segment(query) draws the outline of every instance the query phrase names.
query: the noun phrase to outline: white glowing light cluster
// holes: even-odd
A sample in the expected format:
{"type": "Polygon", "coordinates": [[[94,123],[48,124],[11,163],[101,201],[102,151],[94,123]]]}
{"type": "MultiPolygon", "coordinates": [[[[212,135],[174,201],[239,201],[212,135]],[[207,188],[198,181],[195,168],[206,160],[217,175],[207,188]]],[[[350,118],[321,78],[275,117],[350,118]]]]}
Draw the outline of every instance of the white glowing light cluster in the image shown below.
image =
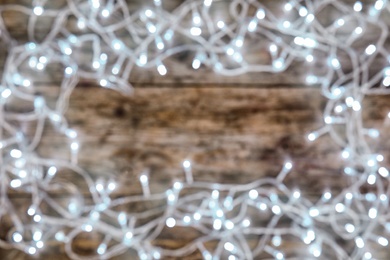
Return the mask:
{"type": "Polygon", "coordinates": [[[381,17],[388,14],[389,6],[385,0],[378,0],[370,4],[359,2],[349,4],[338,1],[289,1],[272,8],[252,0],[236,0],[228,3],[228,9],[218,14],[219,7],[227,4],[220,1],[187,1],[170,11],[164,9],[165,2],[155,0],[153,4],[131,11],[124,0],[98,0],[80,1],[70,0],[61,9],[50,9],[50,2],[36,0],[31,7],[16,5],[0,5],[0,12],[15,11],[29,16],[28,33],[29,42],[23,43],[14,40],[0,19],[1,40],[8,52],[2,75],[0,90],[0,219],[11,225],[0,242],[0,247],[20,249],[33,256],[45,250],[45,243],[54,239],[64,243],[66,252],[72,259],[106,259],[132,249],[136,251],[140,259],[159,259],[165,256],[183,257],[198,250],[205,259],[285,259],[290,258],[369,259],[377,257],[378,247],[387,247],[390,235],[388,171],[384,156],[376,152],[367,140],[381,137],[378,130],[364,128],[362,120],[363,98],[370,94],[389,94],[390,78],[389,52],[386,48],[388,26],[381,17]],[[156,71],[162,76],[170,72],[165,65],[166,59],[184,51],[193,56],[190,65],[195,70],[205,67],[212,68],[216,73],[229,76],[250,72],[264,72],[281,73],[293,64],[306,63],[315,68],[306,75],[306,83],[321,85],[323,95],[328,99],[324,114],[324,126],[307,135],[308,142],[313,141],[328,133],[341,148],[340,157],[345,160],[344,172],[351,184],[336,194],[327,189],[316,203],[304,197],[299,190],[287,187],[283,182],[293,164],[287,161],[277,177],[261,179],[245,185],[232,185],[199,182],[193,177],[190,160],[183,161],[185,181],[175,183],[165,193],[156,193],[150,189],[148,173],[142,173],[139,179],[144,195],[115,198],[111,196],[119,184],[112,179],[95,181],[77,165],[77,156],[80,146],[77,133],[69,127],[64,116],[71,91],[80,80],[96,80],[102,87],[114,89],[127,94],[131,93],[130,74],[136,66],[156,71]],[[49,123],[69,140],[70,160],[64,161],[42,157],[35,151],[41,140],[44,126],[49,123]],[[181,226],[198,230],[200,236],[179,249],[166,249],[152,243],[164,230],[181,226]],[[54,106],[39,92],[39,81],[54,68],[60,68],[63,75],[59,96],[54,106]],[[72,243],[81,233],[98,232],[102,238],[94,256],[86,257],[73,252],[72,243]],[[53,18],[51,30],[43,41],[38,41],[35,29],[41,18],[53,18]],[[20,194],[31,198],[31,206],[19,209],[10,194],[20,194]],[[118,211],[133,203],[144,203],[148,205],[159,205],[140,212],[118,211]],[[80,183],[61,182],[61,171],[72,172],[80,176],[80,183]],[[300,249],[291,254],[283,251],[284,239],[293,240],[300,249]],[[330,23],[320,20],[329,6],[338,18],[330,23]],[[24,134],[22,126],[34,122],[34,136],[24,134]],[[81,183],[88,186],[92,203],[79,191],[81,183]],[[58,192],[66,192],[71,195],[64,201],[52,195],[58,192]],[[14,108],[13,104],[30,104],[30,110],[14,108]],[[269,58],[260,62],[252,62],[258,53],[269,58]],[[384,61],[373,74],[374,65],[380,60],[384,61]],[[368,192],[362,192],[365,185],[371,186],[368,192]],[[262,48],[251,51],[254,44],[262,48]]]}

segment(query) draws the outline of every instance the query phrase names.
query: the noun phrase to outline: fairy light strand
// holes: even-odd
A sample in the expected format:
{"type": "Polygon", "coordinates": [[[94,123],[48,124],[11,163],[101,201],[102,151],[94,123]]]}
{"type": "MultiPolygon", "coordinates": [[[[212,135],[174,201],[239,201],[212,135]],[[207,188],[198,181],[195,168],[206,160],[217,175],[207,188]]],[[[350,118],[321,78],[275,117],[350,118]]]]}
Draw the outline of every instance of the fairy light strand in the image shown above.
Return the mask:
{"type": "Polygon", "coordinates": [[[274,259],[288,258],[281,246],[286,236],[293,237],[308,250],[295,253],[297,258],[313,257],[321,258],[326,248],[332,248],[331,259],[374,259],[377,252],[370,245],[388,246],[390,223],[388,219],[389,173],[383,158],[367,140],[381,135],[377,129],[365,129],[362,122],[363,100],[366,95],[382,95],[390,93],[390,65],[385,63],[383,69],[371,76],[368,69],[380,58],[390,61],[386,45],[388,26],[381,17],[389,12],[390,6],[386,0],[378,0],[369,5],[359,1],[349,4],[338,1],[291,1],[282,3],[276,12],[259,2],[248,0],[230,1],[226,21],[213,12],[214,6],[221,5],[221,1],[186,1],[171,11],[164,10],[164,2],[159,0],[130,12],[124,0],[95,0],[81,1],[69,0],[63,8],[53,9],[47,8],[44,1],[33,1],[33,6],[11,5],[0,5],[0,12],[17,11],[29,16],[28,36],[31,41],[22,43],[14,41],[1,18],[0,25],[2,43],[6,45],[8,54],[3,70],[0,90],[0,219],[7,217],[13,222],[5,240],[0,240],[0,247],[15,248],[32,255],[42,252],[50,238],[64,243],[66,252],[71,259],[107,259],[132,249],[136,251],[140,259],[159,259],[165,256],[183,257],[199,249],[204,259],[254,259],[260,255],[274,259]],[[77,165],[77,156],[82,145],[77,133],[68,126],[65,116],[70,94],[80,80],[94,80],[102,87],[128,94],[132,93],[130,74],[136,66],[156,71],[162,76],[170,73],[166,60],[176,54],[186,52],[194,56],[189,66],[196,70],[207,66],[217,74],[231,76],[252,72],[284,73],[295,62],[322,65],[323,73],[308,72],[305,79],[307,84],[318,84],[328,100],[323,115],[323,127],[307,134],[307,141],[311,142],[328,134],[340,147],[340,156],[345,162],[344,172],[351,182],[338,195],[326,190],[318,202],[313,202],[302,195],[299,189],[287,187],[283,181],[293,167],[293,162],[287,161],[276,178],[265,178],[243,185],[198,182],[194,177],[190,160],[183,160],[183,182],[177,181],[165,193],[155,193],[148,185],[153,181],[145,171],[138,176],[143,194],[116,198],[110,196],[118,186],[114,179],[94,179],[77,165]],[[36,150],[47,122],[69,139],[69,161],[40,157],[36,150]],[[164,228],[174,228],[178,226],[190,227],[199,231],[203,235],[179,249],[168,249],[154,245],[154,241],[164,228]],[[63,73],[59,96],[54,107],[48,105],[45,97],[38,94],[39,77],[33,75],[44,75],[54,63],[61,66],[63,73]],[[73,250],[72,243],[83,232],[99,232],[104,237],[93,256],[82,256],[73,250]],[[89,203],[75,183],[60,183],[53,181],[61,169],[70,170],[80,177],[88,187],[93,203],[89,203]],[[22,216],[10,198],[9,189],[30,194],[32,202],[22,216]],[[141,213],[115,211],[117,207],[135,203],[157,202],[166,206],[146,209],[141,213]],[[260,63],[253,62],[250,43],[259,39],[264,43],[264,52],[269,54],[269,59],[260,63]],[[42,17],[54,18],[50,32],[43,41],[37,41],[36,27],[42,17]],[[338,19],[327,25],[322,24],[316,17],[330,5],[339,12],[338,19]],[[13,112],[5,108],[17,99],[32,105],[32,112],[13,112]],[[26,136],[14,122],[26,123],[36,121],[36,130],[31,138],[26,136]],[[66,206],[49,195],[51,191],[65,190],[72,195],[66,206]],[[91,59],[78,59],[86,46],[90,47],[91,59]],[[71,32],[66,25],[72,15],[77,19],[71,32]],[[365,185],[372,185],[374,192],[363,193],[360,188],[365,185]],[[367,30],[374,27],[380,33],[371,39],[367,30]],[[43,204],[49,205],[57,214],[52,215],[44,211],[43,204]],[[258,239],[253,247],[245,238],[251,235],[258,239]],[[354,244],[349,251],[340,244],[340,240],[354,244]],[[218,242],[212,251],[205,245],[212,240],[218,242]],[[281,227],[277,223],[282,219],[288,219],[290,225],[281,227]],[[367,44],[359,48],[354,46],[358,42],[367,44]],[[125,31],[128,37],[117,37],[125,31]],[[196,192],[186,193],[187,188],[196,192]]]}

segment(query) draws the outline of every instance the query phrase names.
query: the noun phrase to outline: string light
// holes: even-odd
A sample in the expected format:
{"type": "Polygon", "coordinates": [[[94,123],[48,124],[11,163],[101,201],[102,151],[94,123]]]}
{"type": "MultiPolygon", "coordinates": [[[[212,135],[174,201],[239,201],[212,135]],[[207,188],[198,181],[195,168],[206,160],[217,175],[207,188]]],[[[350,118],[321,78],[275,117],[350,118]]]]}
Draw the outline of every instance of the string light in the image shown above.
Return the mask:
{"type": "MultiPolygon", "coordinates": [[[[379,56],[390,57],[385,45],[388,27],[380,14],[389,11],[387,1],[378,0],[373,3],[326,1],[322,3],[291,1],[282,3],[278,11],[287,12],[285,16],[275,15],[272,10],[254,1],[240,0],[230,3],[230,19],[222,20],[210,10],[221,1],[208,0],[184,3],[171,12],[165,11],[161,0],[154,0],[151,6],[139,6],[139,12],[128,12],[125,0],[107,1],[92,0],[77,2],[70,0],[68,4],[58,9],[43,8],[38,1],[30,9],[16,5],[5,6],[10,10],[21,10],[31,16],[29,27],[33,28],[41,18],[54,17],[53,34],[41,43],[31,42],[19,44],[8,33],[2,33],[0,37],[7,43],[9,54],[3,70],[4,79],[0,87],[0,122],[3,127],[0,131],[0,148],[2,152],[0,196],[0,219],[9,212],[13,223],[5,242],[0,241],[0,246],[12,246],[32,255],[38,254],[47,246],[50,235],[65,244],[65,251],[72,258],[83,258],[70,247],[79,233],[86,232],[100,232],[105,238],[94,250],[103,259],[121,254],[127,249],[137,250],[140,259],[175,257],[184,257],[198,249],[205,259],[253,259],[266,252],[276,259],[284,259],[285,255],[274,248],[281,245],[285,236],[292,237],[308,246],[307,255],[296,255],[301,259],[315,257],[320,259],[324,248],[332,248],[333,259],[346,259],[375,258],[376,251],[370,251],[371,244],[388,247],[389,234],[382,232],[389,226],[386,222],[388,197],[389,193],[386,188],[389,174],[385,158],[366,139],[382,137],[379,129],[364,129],[361,116],[364,109],[364,96],[370,94],[389,94],[390,78],[390,67],[388,63],[374,76],[364,74],[379,56]],[[284,184],[285,177],[294,168],[291,160],[285,163],[275,178],[260,179],[248,184],[225,184],[199,182],[193,174],[197,169],[189,159],[182,162],[184,181],[175,181],[170,189],[160,193],[152,189],[153,178],[146,171],[138,175],[143,194],[116,198],[110,195],[121,183],[112,178],[95,180],[76,163],[82,141],[75,130],[68,127],[65,115],[70,92],[80,80],[96,80],[101,87],[111,88],[127,94],[133,89],[128,81],[134,65],[157,71],[161,77],[167,75],[166,59],[179,52],[190,52],[193,58],[189,66],[196,70],[202,66],[212,68],[216,73],[227,76],[253,72],[283,72],[297,62],[320,63],[325,73],[309,72],[303,78],[307,84],[321,84],[322,93],[328,100],[322,119],[323,126],[307,134],[308,145],[327,134],[340,146],[340,160],[344,160],[344,177],[352,180],[338,195],[327,189],[315,204],[296,188],[291,189],[284,184]],[[39,130],[32,138],[23,135],[15,123],[27,124],[33,118],[39,118],[37,130],[47,121],[60,133],[69,138],[70,160],[65,162],[49,158],[41,158],[35,150],[41,137],[39,130]],[[174,229],[178,226],[200,230],[203,237],[180,249],[166,249],[152,242],[163,227],[174,229]],[[51,108],[43,95],[35,94],[39,77],[56,63],[60,63],[64,75],[57,107],[51,108]],[[77,183],[67,183],[60,188],[68,189],[72,196],[66,207],[44,191],[59,189],[55,179],[62,174],[62,169],[72,170],[84,179],[92,196],[92,206],[86,205],[77,183]],[[18,216],[7,191],[12,189],[31,194],[33,199],[24,216],[18,216]],[[161,201],[165,206],[137,213],[117,211],[118,206],[124,206],[128,203],[161,201]],[[257,38],[264,39],[268,60],[260,63],[253,62],[248,46],[257,38]],[[314,16],[329,5],[339,10],[342,15],[326,28],[314,16]],[[35,111],[16,115],[4,108],[16,98],[32,103],[35,111]],[[242,241],[238,242],[234,238],[252,235],[263,239],[255,249],[249,250],[242,241]],[[365,42],[364,31],[375,26],[379,34],[374,42],[365,42]],[[91,60],[76,58],[84,50],[82,46],[91,43],[91,60]],[[52,216],[41,209],[43,200],[59,211],[57,216],[52,216]],[[76,33],[68,31],[65,17],[76,16],[76,33]],[[276,220],[282,217],[291,221],[291,228],[279,227],[276,220]],[[205,250],[204,242],[218,241],[216,251],[205,250]],[[342,240],[356,244],[351,250],[336,243],[342,240]],[[268,220],[268,225],[258,225],[257,219],[268,220]],[[232,218],[230,213],[241,208],[238,216],[232,218]],[[125,30],[131,39],[118,36],[125,30]],[[364,184],[374,191],[362,192],[364,184]],[[342,30],[347,40],[337,34],[342,30]],[[176,35],[186,40],[176,42],[176,35]],[[344,66],[344,59],[348,59],[349,66],[344,66]],[[361,50],[354,47],[358,40],[361,50]],[[242,11],[237,15],[237,3],[242,11]],[[341,55],[348,52],[348,58],[341,55]],[[35,73],[25,73],[27,69],[35,73]]],[[[30,31],[30,39],[36,39],[35,31],[30,31]]],[[[0,19],[1,29],[6,27],[0,19]]]]}

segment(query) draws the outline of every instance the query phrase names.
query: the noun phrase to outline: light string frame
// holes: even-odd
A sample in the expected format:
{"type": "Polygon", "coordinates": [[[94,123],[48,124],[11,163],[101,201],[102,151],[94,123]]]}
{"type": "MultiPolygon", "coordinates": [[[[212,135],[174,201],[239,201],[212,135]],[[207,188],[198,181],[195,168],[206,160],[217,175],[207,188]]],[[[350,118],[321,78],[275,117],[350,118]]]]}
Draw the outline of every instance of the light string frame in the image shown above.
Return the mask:
{"type": "Polygon", "coordinates": [[[386,65],[372,75],[369,68],[380,59],[390,61],[387,49],[388,26],[382,17],[388,14],[390,6],[386,0],[378,0],[371,4],[364,4],[359,1],[349,4],[337,1],[285,1],[278,7],[281,17],[258,1],[238,0],[228,2],[230,21],[217,20],[212,9],[223,1],[186,1],[171,11],[164,10],[164,2],[158,0],[131,13],[124,0],[111,0],[67,1],[66,5],[57,9],[46,8],[46,1],[36,1],[30,7],[19,5],[0,5],[0,13],[11,10],[28,15],[28,42],[22,43],[15,41],[7,31],[4,21],[0,20],[1,39],[7,47],[8,55],[4,66],[0,90],[0,219],[6,219],[12,223],[5,240],[0,240],[0,247],[16,248],[32,255],[40,254],[49,239],[55,239],[64,243],[66,252],[71,259],[108,259],[132,249],[136,251],[140,259],[158,259],[170,256],[183,257],[199,250],[204,259],[254,259],[258,257],[273,259],[325,258],[336,259],[375,259],[377,251],[372,245],[388,246],[390,223],[388,219],[389,173],[384,162],[385,158],[371,147],[368,138],[380,138],[379,130],[363,128],[362,101],[366,95],[389,95],[390,77],[390,66],[386,65]],[[218,74],[229,76],[252,72],[283,73],[295,62],[322,63],[324,70],[321,75],[308,74],[305,81],[309,84],[320,84],[323,95],[328,99],[323,116],[325,126],[308,134],[307,141],[314,141],[327,133],[341,148],[340,156],[345,160],[345,173],[351,183],[336,195],[327,190],[316,203],[303,197],[299,190],[287,187],[283,182],[294,164],[287,161],[276,178],[264,178],[245,185],[234,185],[199,182],[193,176],[189,159],[183,162],[184,182],[177,181],[165,193],[154,193],[149,187],[148,172],[141,173],[139,178],[143,195],[114,198],[110,196],[117,186],[116,180],[93,180],[91,176],[77,165],[77,156],[80,145],[76,131],[70,129],[64,116],[71,92],[80,80],[95,80],[103,87],[131,94],[131,72],[137,67],[156,70],[162,77],[169,72],[164,62],[168,57],[184,52],[193,54],[192,66],[195,70],[203,66],[211,68],[218,74]],[[40,157],[36,150],[48,121],[58,132],[69,138],[70,160],[59,160],[40,157]],[[157,246],[152,243],[165,228],[173,228],[177,226],[190,227],[199,231],[202,235],[184,247],[174,250],[157,246]],[[54,107],[50,106],[44,96],[38,94],[35,75],[51,69],[54,64],[59,64],[63,73],[59,97],[54,107]],[[101,233],[102,239],[93,256],[82,256],[73,250],[72,243],[78,235],[89,232],[101,233]],[[252,53],[246,51],[246,44],[257,37],[264,41],[270,59],[257,63],[250,63],[252,53]],[[55,180],[60,169],[66,169],[78,175],[88,187],[92,203],[81,193],[77,183],[55,180]],[[292,237],[308,249],[295,256],[286,255],[280,247],[284,237],[292,237]],[[20,215],[10,196],[13,191],[31,195],[31,204],[24,215],[20,215]],[[140,213],[117,211],[118,207],[136,203],[149,202],[164,203],[165,207],[153,207],[140,213]],[[52,17],[54,21],[50,31],[42,42],[36,39],[36,25],[41,17],[52,17]],[[330,5],[340,13],[338,19],[325,26],[316,17],[330,5]],[[65,191],[72,195],[66,205],[49,195],[52,191],[65,191]],[[18,124],[36,122],[35,133],[31,138],[22,132],[18,124]],[[13,102],[29,103],[31,108],[28,112],[12,111],[13,102]],[[75,16],[77,31],[70,31],[66,25],[75,16]],[[374,28],[380,32],[371,39],[364,33],[374,28]],[[370,184],[375,192],[362,193],[361,188],[370,184]],[[90,60],[79,56],[86,48],[91,54],[90,60]],[[337,240],[354,244],[350,249],[344,248],[337,240]],[[290,221],[288,226],[279,226],[281,219],[290,221]],[[44,211],[47,206],[54,210],[55,215],[44,211]],[[211,241],[217,241],[213,249],[208,248],[211,241]],[[358,42],[366,44],[363,48],[354,45],[358,42]],[[186,193],[187,188],[196,192],[186,193]],[[254,236],[258,241],[253,246],[254,236]]]}

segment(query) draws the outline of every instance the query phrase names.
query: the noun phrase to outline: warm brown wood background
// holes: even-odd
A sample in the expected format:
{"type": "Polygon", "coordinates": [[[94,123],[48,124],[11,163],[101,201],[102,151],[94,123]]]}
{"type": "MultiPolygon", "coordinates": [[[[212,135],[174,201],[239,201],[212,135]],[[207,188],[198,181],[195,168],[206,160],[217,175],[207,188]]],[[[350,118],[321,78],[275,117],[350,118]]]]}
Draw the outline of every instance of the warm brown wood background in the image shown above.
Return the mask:
{"type": "MultiPolygon", "coordinates": [[[[81,82],[71,96],[69,109],[66,115],[71,127],[78,131],[80,143],[79,163],[95,178],[113,176],[121,180],[116,196],[141,193],[137,178],[144,169],[150,169],[151,187],[153,191],[163,191],[176,179],[183,179],[181,164],[184,159],[190,159],[193,163],[194,179],[228,183],[245,183],[267,176],[276,176],[286,159],[294,161],[294,169],[287,179],[288,186],[301,188],[303,195],[315,198],[321,196],[324,189],[328,188],[337,194],[346,183],[342,173],[342,161],[340,157],[340,149],[327,135],[312,144],[305,139],[309,132],[322,126],[322,111],[326,102],[317,86],[304,85],[306,67],[298,63],[286,72],[280,74],[254,73],[228,78],[217,76],[210,70],[203,68],[196,72],[191,71],[190,63],[182,64],[186,57],[178,57],[167,62],[169,75],[161,77],[154,71],[136,70],[132,79],[135,90],[133,96],[125,96],[111,90],[104,89],[91,82],[81,82]]],[[[389,122],[386,116],[390,108],[390,96],[368,96],[364,101],[364,125],[382,130],[381,142],[373,140],[372,145],[389,160],[390,135],[389,122]]],[[[37,151],[44,157],[68,158],[67,141],[48,126],[37,151]]],[[[38,259],[68,259],[60,245],[53,242],[48,250],[40,255],[38,259]]],[[[40,89],[54,103],[58,86],[54,83],[49,85],[43,76],[40,89]]],[[[28,259],[32,258],[16,250],[0,249],[0,259],[28,259]]],[[[185,240],[175,240],[175,234],[165,234],[158,243],[173,247],[184,244],[185,240]]],[[[79,241],[74,245],[81,252],[87,252],[95,246],[93,239],[79,241]]],[[[17,26],[21,20],[9,15],[10,26],[17,26]]],[[[134,255],[130,252],[114,259],[133,259],[134,255]]],[[[20,204],[27,204],[22,197],[17,197],[20,204]]],[[[15,29],[16,35],[23,35],[20,29],[15,29]]],[[[295,245],[283,244],[286,250],[295,245]]],[[[200,259],[198,254],[187,259],[200,259]]],[[[19,1],[0,1],[1,4],[19,1]]],[[[385,248],[382,256],[386,259],[385,248]]]]}

